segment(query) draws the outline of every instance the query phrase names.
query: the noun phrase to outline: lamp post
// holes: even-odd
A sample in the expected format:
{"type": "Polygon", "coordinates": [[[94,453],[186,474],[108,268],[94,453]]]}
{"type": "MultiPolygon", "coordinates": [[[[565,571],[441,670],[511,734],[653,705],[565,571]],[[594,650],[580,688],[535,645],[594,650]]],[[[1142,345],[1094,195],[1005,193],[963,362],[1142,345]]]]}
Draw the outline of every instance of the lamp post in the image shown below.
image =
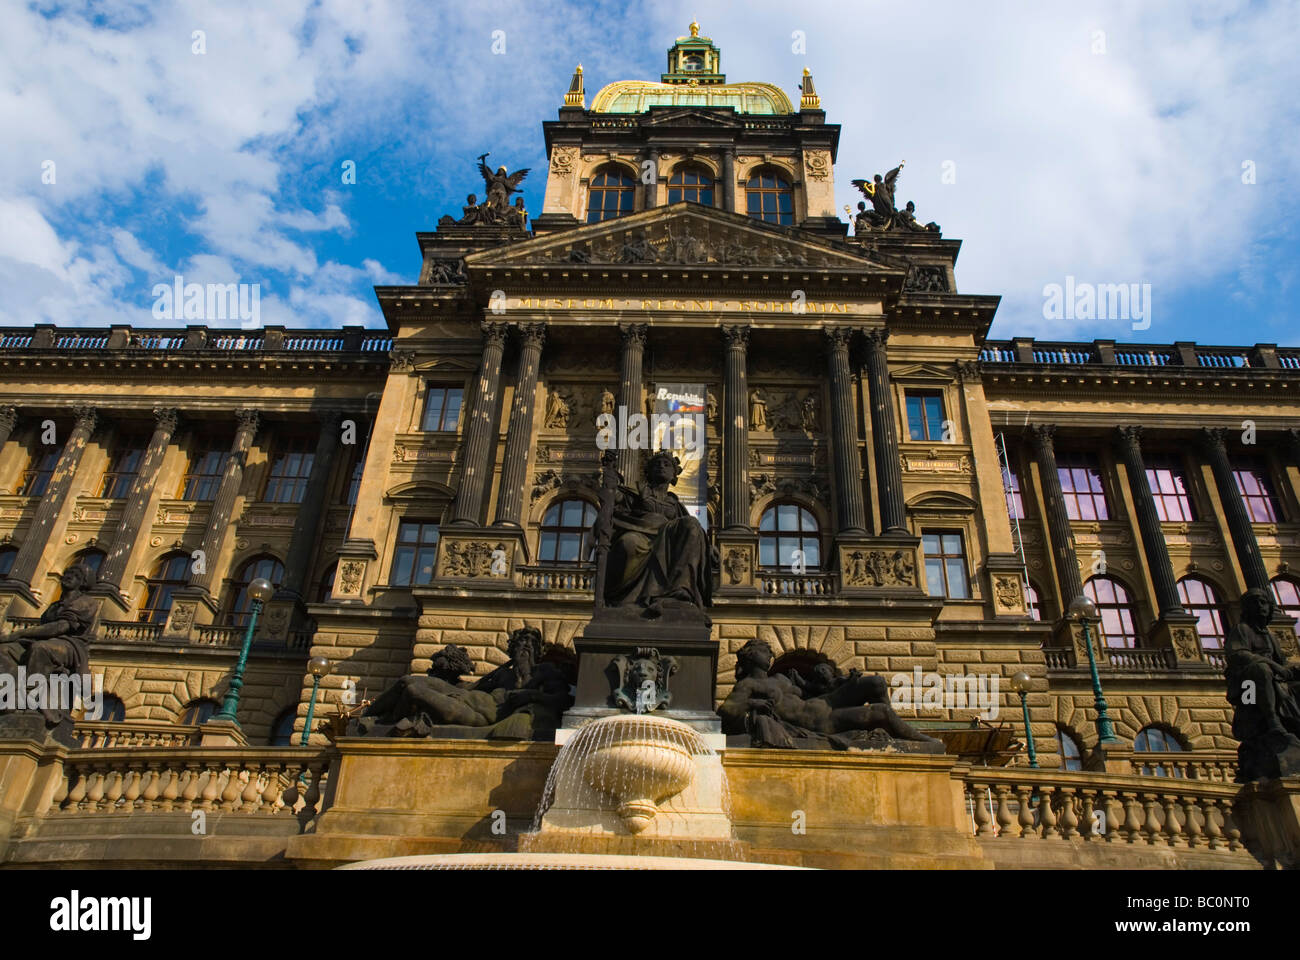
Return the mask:
{"type": "Polygon", "coordinates": [[[313,686],[301,739],[301,746],[308,746],[319,686],[322,679],[332,671],[333,663],[323,656],[315,656],[310,659],[308,669],[313,678],[313,686]]]}
{"type": "Polygon", "coordinates": [[[264,578],[256,578],[247,587],[250,600],[250,613],[240,655],[235,667],[221,710],[212,716],[209,721],[228,721],[238,727],[237,713],[247,659],[249,654],[258,616],[264,603],[272,597],[275,591],[274,586],[264,578]]]}
{"type": "Polygon", "coordinates": [[[1011,682],[1012,688],[1019,696],[1021,705],[1026,736],[1026,744],[1030,767],[1034,768],[1038,767],[1027,705],[1027,692],[1029,688],[1030,678],[1023,670],[1012,675],[1011,682]]]}
{"type": "Polygon", "coordinates": [[[1121,742],[1115,735],[1113,726],[1103,694],[1090,631],[1090,622],[1098,617],[1095,603],[1088,597],[1080,595],[1071,602],[1069,608],[1069,615],[1081,621],[1094,695],[1094,705],[1097,712],[1096,724],[1099,742],[1103,744],[1117,744],[1121,742]]]}

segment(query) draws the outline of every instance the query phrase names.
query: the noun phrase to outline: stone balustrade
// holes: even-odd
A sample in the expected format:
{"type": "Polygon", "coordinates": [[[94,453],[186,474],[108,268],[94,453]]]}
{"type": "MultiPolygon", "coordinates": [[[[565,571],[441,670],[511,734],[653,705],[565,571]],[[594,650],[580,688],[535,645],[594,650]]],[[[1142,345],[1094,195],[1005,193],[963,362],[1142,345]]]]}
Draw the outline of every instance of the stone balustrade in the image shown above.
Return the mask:
{"type": "Polygon", "coordinates": [[[764,573],[760,572],[757,577],[760,593],[765,596],[797,597],[802,596],[829,596],[835,593],[835,578],[833,574],[804,574],[800,575],[779,573],[764,573]]]}
{"type": "Polygon", "coordinates": [[[145,748],[75,750],[63,762],[63,776],[53,795],[47,815],[52,817],[82,815],[123,815],[132,813],[214,811],[265,816],[295,817],[304,831],[321,812],[321,796],[331,768],[331,754],[312,748],[145,748]]]}
{"type": "Polygon", "coordinates": [[[1177,848],[1236,851],[1242,848],[1242,834],[1233,812],[1241,786],[1201,779],[1108,774],[1013,767],[992,769],[971,767],[961,772],[973,833],[981,839],[1040,839],[1048,842],[1073,839],[1098,844],[1163,844],[1177,848]]]}
{"type": "Polygon", "coordinates": [[[82,749],[94,749],[152,747],[184,747],[196,742],[201,725],[120,721],[83,721],[75,723],[74,734],[80,741],[82,749]]]}
{"type": "Polygon", "coordinates": [[[594,567],[585,566],[569,568],[534,566],[523,566],[519,568],[522,586],[528,589],[590,593],[593,589],[594,575],[594,567]]]}
{"type": "Polygon", "coordinates": [[[1199,751],[1183,753],[1173,753],[1135,752],[1131,764],[1134,774],[1151,775],[1156,768],[1163,770],[1165,775],[1211,782],[1234,783],[1237,770],[1237,755],[1235,750],[1199,751]]]}

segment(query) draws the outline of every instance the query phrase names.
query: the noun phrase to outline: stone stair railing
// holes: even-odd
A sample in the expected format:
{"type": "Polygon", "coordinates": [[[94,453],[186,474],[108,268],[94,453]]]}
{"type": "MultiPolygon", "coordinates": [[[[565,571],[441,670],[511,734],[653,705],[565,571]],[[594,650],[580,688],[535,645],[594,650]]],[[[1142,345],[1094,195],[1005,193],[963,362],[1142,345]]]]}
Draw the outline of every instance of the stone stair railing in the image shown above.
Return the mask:
{"type": "Polygon", "coordinates": [[[63,777],[52,798],[47,816],[121,815],[142,812],[175,812],[216,811],[272,817],[295,817],[304,832],[321,812],[321,797],[331,769],[331,752],[310,748],[139,748],[86,750],[69,753],[63,764],[63,777]]]}
{"type": "Polygon", "coordinates": [[[1009,768],[970,768],[960,773],[975,836],[1006,841],[1015,839],[1078,840],[1106,844],[1163,844],[1177,848],[1236,851],[1242,848],[1242,832],[1233,813],[1241,785],[1188,778],[1154,777],[1013,767],[1009,768]]]}

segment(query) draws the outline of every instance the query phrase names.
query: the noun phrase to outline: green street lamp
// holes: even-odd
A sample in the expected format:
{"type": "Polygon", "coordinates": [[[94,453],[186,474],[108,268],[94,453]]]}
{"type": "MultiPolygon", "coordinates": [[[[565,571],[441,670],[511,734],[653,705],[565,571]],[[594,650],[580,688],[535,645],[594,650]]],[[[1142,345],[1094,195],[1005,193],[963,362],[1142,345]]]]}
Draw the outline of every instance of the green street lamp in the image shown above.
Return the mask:
{"type": "Polygon", "coordinates": [[[256,578],[248,586],[247,591],[251,601],[249,618],[240,655],[235,667],[221,710],[212,716],[209,721],[228,721],[238,727],[237,713],[247,659],[249,654],[258,616],[264,603],[270,600],[276,589],[266,578],[256,578]]]}
{"type": "Polygon", "coordinates": [[[305,722],[301,737],[301,746],[308,746],[320,681],[332,672],[333,664],[326,658],[322,656],[316,656],[309,659],[308,670],[313,678],[313,686],[305,722]]]}
{"type": "Polygon", "coordinates": [[[1026,744],[1030,767],[1038,768],[1034,743],[1027,706],[1027,694],[1030,683],[1030,677],[1025,671],[1019,671],[1011,677],[1012,688],[1019,696],[1021,705],[1026,736],[1026,744]]]}
{"type": "Polygon", "coordinates": [[[1114,732],[1113,726],[1103,694],[1090,631],[1090,622],[1097,619],[1097,609],[1095,604],[1090,598],[1080,595],[1069,604],[1069,616],[1081,621],[1094,695],[1094,706],[1097,712],[1096,725],[1100,744],[1117,744],[1121,742],[1114,732]]]}

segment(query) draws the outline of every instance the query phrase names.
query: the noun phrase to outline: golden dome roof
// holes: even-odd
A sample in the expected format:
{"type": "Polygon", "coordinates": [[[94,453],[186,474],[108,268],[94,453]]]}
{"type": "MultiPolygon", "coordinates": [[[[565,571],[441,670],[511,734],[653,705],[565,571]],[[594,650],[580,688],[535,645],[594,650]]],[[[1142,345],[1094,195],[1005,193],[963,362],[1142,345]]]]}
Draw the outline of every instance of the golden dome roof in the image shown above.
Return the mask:
{"type": "Polygon", "coordinates": [[[737,113],[767,115],[792,114],[794,110],[788,97],[780,88],[768,83],[754,82],[698,85],[627,80],[608,84],[597,93],[591,109],[595,112],[610,113],[644,113],[652,106],[734,107],[737,113]]]}

